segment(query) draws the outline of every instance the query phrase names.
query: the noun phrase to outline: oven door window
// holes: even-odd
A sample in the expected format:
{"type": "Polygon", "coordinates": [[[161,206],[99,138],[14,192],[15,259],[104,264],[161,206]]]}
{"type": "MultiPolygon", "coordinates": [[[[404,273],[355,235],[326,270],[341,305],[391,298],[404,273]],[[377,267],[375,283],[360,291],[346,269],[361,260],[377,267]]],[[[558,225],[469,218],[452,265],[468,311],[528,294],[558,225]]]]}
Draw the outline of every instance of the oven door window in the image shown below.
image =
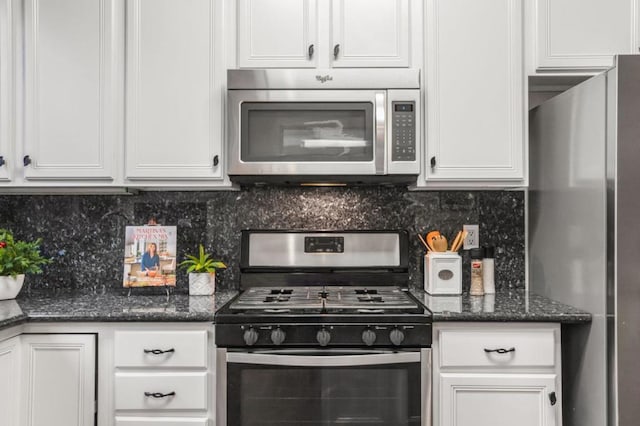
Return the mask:
{"type": "Polygon", "coordinates": [[[374,104],[367,102],[243,102],[241,108],[241,160],[245,162],[372,162],[374,157],[374,104]]]}
{"type": "Polygon", "coordinates": [[[286,426],[372,425],[399,426],[420,425],[421,395],[421,374],[419,362],[395,364],[323,367],[311,366],[258,365],[254,364],[227,363],[227,424],[235,426],[286,426]]]}

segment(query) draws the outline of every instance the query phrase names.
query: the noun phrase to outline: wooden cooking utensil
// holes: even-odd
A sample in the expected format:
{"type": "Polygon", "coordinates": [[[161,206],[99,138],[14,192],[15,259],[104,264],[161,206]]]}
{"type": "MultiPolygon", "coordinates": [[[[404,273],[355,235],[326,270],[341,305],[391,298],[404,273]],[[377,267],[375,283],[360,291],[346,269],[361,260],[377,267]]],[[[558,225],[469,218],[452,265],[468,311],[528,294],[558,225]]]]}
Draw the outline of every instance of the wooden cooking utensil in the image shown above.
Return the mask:
{"type": "Polygon", "coordinates": [[[427,250],[428,251],[433,251],[431,247],[430,247],[420,233],[419,235],[418,233],[418,237],[421,242],[425,247],[427,250]]]}
{"type": "Polygon", "coordinates": [[[453,241],[451,245],[450,251],[455,251],[455,248],[458,243],[460,238],[462,234],[462,231],[459,231],[456,235],[456,236],[453,241]]]}
{"type": "Polygon", "coordinates": [[[448,245],[446,237],[442,236],[443,235],[439,235],[432,238],[432,245],[436,252],[446,252],[447,250],[448,245]]]}
{"type": "Polygon", "coordinates": [[[468,233],[467,231],[463,231],[461,236],[457,243],[453,248],[452,246],[452,251],[458,252],[457,251],[461,248],[468,233]]]}

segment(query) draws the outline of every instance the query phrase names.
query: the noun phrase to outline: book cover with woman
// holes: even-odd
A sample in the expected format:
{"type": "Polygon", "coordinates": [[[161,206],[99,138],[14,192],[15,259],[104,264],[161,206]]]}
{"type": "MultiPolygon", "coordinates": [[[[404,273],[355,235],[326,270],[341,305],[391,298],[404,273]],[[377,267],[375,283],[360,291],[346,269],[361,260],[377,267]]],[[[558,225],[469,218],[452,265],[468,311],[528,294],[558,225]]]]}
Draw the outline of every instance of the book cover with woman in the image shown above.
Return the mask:
{"type": "Polygon", "coordinates": [[[176,286],[176,267],[177,227],[173,226],[126,226],[124,262],[124,276],[123,283],[124,287],[167,286],[176,286]]]}

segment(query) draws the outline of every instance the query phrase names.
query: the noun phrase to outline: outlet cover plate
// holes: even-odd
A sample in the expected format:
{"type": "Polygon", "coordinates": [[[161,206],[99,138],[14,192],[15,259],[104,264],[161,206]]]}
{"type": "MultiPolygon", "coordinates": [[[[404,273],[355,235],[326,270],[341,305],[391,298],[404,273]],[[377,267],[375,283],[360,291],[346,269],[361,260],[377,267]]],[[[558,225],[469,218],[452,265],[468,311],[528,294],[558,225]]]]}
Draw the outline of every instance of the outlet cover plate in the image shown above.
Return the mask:
{"type": "Polygon", "coordinates": [[[479,247],[479,225],[475,224],[471,225],[464,224],[462,229],[468,233],[464,241],[463,249],[466,250],[479,247]]]}

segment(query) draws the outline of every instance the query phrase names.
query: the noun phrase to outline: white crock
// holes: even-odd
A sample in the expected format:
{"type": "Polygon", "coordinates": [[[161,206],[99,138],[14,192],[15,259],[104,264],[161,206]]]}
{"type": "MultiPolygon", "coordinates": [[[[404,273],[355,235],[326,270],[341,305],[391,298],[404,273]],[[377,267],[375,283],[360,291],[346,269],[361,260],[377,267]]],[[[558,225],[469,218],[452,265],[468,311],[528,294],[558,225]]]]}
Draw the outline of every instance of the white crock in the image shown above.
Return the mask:
{"type": "Polygon", "coordinates": [[[0,300],[4,300],[13,299],[17,296],[23,286],[25,275],[21,274],[14,277],[10,276],[0,276],[0,300]]]}
{"type": "Polygon", "coordinates": [[[189,295],[194,296],[198,296],[202,295],[207,296],[213,295],[215,291],[215,272],[210,273],[189,273],[189,295]]]}

